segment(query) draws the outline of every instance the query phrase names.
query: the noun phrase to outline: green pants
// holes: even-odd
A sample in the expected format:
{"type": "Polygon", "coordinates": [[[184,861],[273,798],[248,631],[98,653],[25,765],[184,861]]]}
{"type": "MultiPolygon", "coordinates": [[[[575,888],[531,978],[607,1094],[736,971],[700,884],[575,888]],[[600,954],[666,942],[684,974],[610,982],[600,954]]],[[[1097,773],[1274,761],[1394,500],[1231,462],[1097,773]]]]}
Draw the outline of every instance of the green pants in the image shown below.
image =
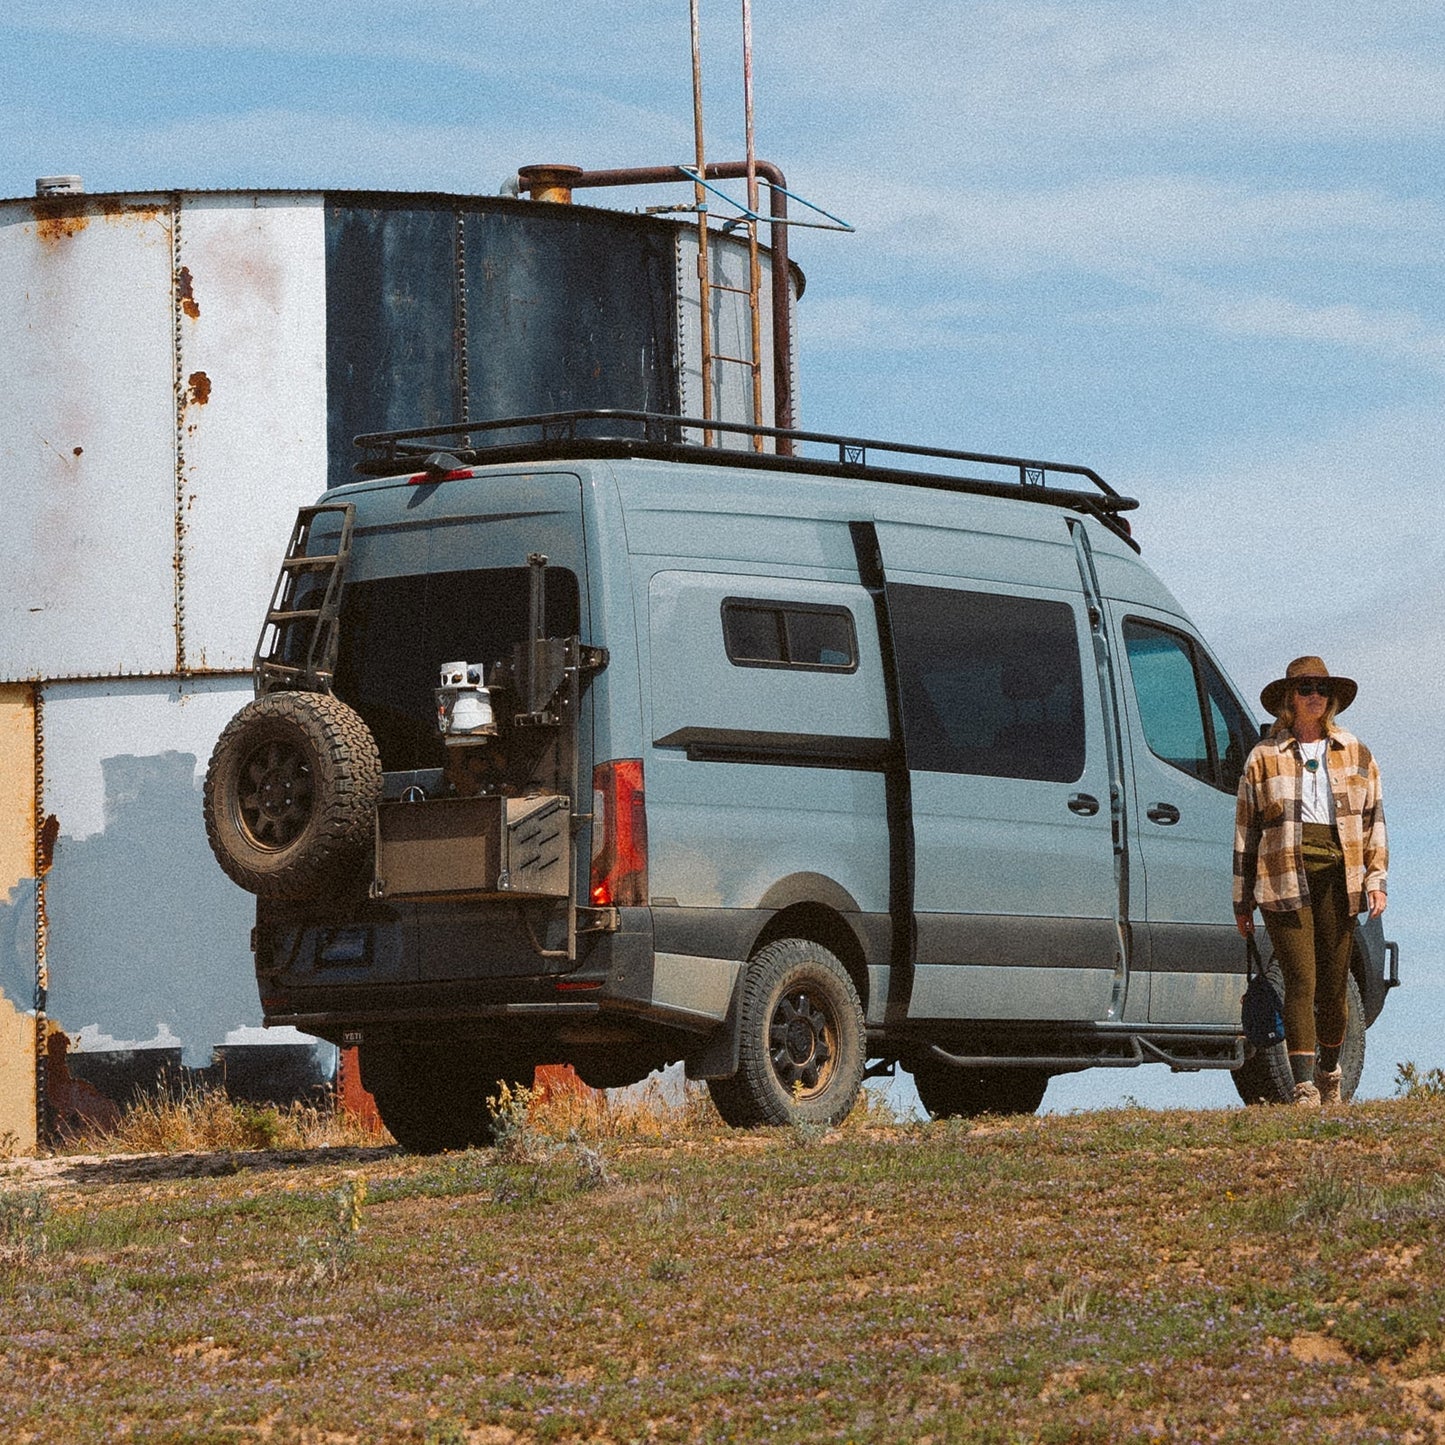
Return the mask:
{"type": "Polygon", "coordinates": [[[1320,1040],[1330,1047],[1343,1041],[1346,1022],[1346,990],[1355,926],[1347,889],[1342,856],[1334,830],[1324,825],[1304,824],[1304,858],[1309,889],[1310,905],[1298,911],[1263,913],[1268,934],[1283,973],[1286,1044],[1289,1054],[1313,1054],[1320,1040]]]}

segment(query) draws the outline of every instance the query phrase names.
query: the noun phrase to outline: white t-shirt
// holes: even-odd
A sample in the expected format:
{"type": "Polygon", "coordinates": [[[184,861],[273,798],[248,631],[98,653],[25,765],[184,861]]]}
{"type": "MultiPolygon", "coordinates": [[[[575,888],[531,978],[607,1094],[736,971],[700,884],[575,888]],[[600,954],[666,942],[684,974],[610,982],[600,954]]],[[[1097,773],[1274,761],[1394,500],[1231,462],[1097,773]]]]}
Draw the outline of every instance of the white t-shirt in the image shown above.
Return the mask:
{"type": "Polygon", "coordinates": [[[1302,823],[1333,825],[1335,821],[1335,809],[1326,760],[1329,743],[1327,737],[1317,741],[1299,743],[1305,766],[1302,779],[1302,823]],[[1312,760],[1317,765],[1312,772],[1309,765],[1312,760]]]}

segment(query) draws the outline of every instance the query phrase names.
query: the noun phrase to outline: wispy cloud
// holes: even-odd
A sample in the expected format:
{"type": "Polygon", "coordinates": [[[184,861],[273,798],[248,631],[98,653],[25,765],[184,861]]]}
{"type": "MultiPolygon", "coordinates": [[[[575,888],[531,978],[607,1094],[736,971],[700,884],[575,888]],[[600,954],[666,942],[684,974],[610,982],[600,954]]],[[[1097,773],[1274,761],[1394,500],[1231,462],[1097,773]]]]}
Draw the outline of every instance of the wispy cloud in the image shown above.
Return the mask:
{"type": "MultiPolygon", "coordinates": [[[[1302,2],[1277,12],[1257,5],[1225,5],[1187,11],[1143,3],[912,5],[903,20],[895,8],[857,0],[849,4],[794,6],[774,23],[785,33],[790,66],[779,81],[813,93],[825,109],[833,96],[866,94],[869,135],[896,135],[912,154],[946,136],[985,152],[1007,136],[1025,147],[1033,138],[1094,146],[1097,138],[1201,137],[1205,129],[1252,133],[1269,145],[1388,136],[1438,136],[1445,127],[1445,60],[1441,59],[1439,18],[1415,6],[1417,26],[1434,35],[1434,51],[1400,23],[1396,11],[1302,2]]],[[[835,144],[858,132],[833,128],[835,144]]]]}
{"type": "MultiPolygon", "coordinates": [[[[1439,368],[1445,361],[1445,323],[1433,278],[1445,243],[1445,208],[1439,202],[1356,188],[1286,187],[1176,175],[1118,178],[1051,188],[953,188],[838,172],[819,176],[825,193],[857,223],[872,266],[880,257],[907,276],[911,292],[955,299],[977,289],[998,290],[1033,278],[1067,284],[1076,298],[1051,315],[1053,325],[1204,331],[1233,338],[1306,343],[1374,354],[1391,362],[1439,368]]],[[[840,338],[847,310],[834,297],[820,340],[840,338]]],[[[923,345],[939,339],[929,317],[916,315],[912,333],[923,345]]],[[[935,300],[930,315],[945,314],[935,300]]]]}
{"type": "Polygon", "coordinates": [[[1202,310],[1202,318],[1224,333],[1277,340],[1314,342],[1360,348],[1394,358],[1417,359],[1445,369],[1445,332],[1429,326],[1419,314],[1406,310],[1375,310],[1348,304],[1312,307],[1282,296],[1256,295],[1218,302],[1202,310]]]}
{"type": "Polygon", "coordinates": [[[830,197],[842,194],[849,216],[866,232],[870,246],[882,245],[899,257],[945,261],[1000,278],[1068,269],[1127,278],[1151,275],[1156,270],[1247,264],[1254,266],[1310,255],[1335,261],[1352,257],[1396,264],[1435,265],[1445,239],[1445,209],[1438,202],[1355,188],[1276,186],[1182,174],[1103,178],[1057,186],[948,186],[889,176],[837,170],[819,177],[830,197]]]}

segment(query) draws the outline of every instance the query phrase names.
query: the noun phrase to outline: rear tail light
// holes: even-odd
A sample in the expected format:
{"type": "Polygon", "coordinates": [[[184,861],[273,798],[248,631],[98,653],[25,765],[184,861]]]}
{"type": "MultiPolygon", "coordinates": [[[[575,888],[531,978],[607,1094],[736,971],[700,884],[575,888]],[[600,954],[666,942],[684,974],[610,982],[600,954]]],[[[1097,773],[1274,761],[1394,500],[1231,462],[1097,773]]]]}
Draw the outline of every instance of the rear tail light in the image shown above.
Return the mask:
{"type": "Polygon", "coordinates": [[[590,901],[596,907],[641,906],[647,904],[647,837],[642,760],[632,759],[604,763],[593,769],[593,814],[590,901]]]}

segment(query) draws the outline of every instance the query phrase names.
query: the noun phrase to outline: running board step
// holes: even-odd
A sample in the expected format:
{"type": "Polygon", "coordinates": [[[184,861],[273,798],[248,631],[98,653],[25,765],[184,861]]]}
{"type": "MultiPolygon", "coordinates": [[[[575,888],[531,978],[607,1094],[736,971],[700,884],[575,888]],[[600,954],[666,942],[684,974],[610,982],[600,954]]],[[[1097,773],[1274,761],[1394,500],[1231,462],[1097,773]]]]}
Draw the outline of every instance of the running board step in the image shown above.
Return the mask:
{"type": "Polygon", "coordinates": [[[959,1068],[1041,1067],[1069,1071],[1093,1067],[1128,1068],[1151,1062],[1163,1062],[1176,1072],[1194,1072],[1207,1069],[1237,1071],[1245,1062],[1245,1041],[1241,1035],[1150,1037],[1133,1033],[1112,1038],[1079,1040],[1077,1049],[1047,1053],[993,1053],[955,1054],[934,1043],[929,1050],[932,1057],[959,1068]]]}

